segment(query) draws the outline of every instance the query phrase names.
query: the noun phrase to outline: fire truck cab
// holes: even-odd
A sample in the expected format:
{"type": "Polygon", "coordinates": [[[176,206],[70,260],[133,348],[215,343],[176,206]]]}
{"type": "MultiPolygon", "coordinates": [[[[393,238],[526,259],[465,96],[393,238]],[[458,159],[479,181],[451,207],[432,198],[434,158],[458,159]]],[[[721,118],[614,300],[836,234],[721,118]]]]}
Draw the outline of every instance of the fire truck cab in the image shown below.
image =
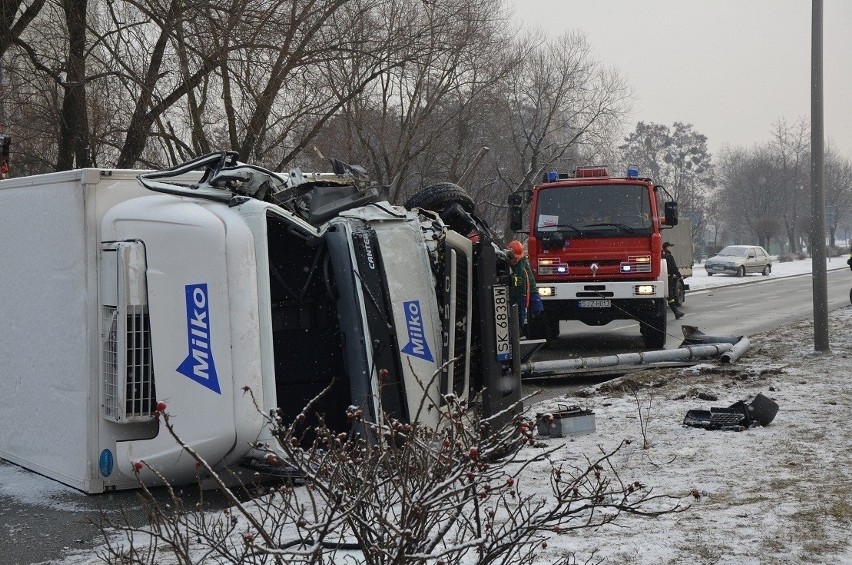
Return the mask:
{"type": "Polygon", "coordinates": [[[572,176],[552,171],[527,194],[515,193],[509,196],[510,224],[514,232],[523,230],[523,206],[529,204],[528,247],[529,259],[544,306],[544,312],[531,320],[529,331],[532,337],[552,338],[558,335],[560,320],[576,320],[592,326],[603,325],[617,319],[633,319],[638,320],[645,347],[662,349],[666,340],[668,273],[662,257],[662,230],[678,224],[677,202],[662,200],[666,190],[648,178],[640,178],[638,168],[630,167],[625,177],[612,177],[605,166],[578,167],[572,176]]]}

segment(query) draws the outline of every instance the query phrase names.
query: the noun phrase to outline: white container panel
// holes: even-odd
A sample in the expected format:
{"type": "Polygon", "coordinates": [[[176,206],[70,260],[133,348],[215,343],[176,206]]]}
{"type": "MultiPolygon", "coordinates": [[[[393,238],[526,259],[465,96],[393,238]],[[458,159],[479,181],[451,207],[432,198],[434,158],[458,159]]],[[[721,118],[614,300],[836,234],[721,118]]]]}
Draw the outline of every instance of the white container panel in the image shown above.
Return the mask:
{"type": "MultiPolygon", "coordinates": [[[[104,216],[103,235],[116,240],[137,239],[144,241],[146,251],[150,325],[157,399],[166,402],[177,434],[211,464],[217,464],[233,447],[236,441],[232,392],[234,387],[231,356],[228,275],[226,256],[226,230],[222,220],[192,200],[156,195],[127,201],[116,206],[104,216]]],[[[139,459],[166,473],[170,480],[177,482],[190,481],[195,477],[195,464],[162,425],[155,438],[116,442],[114,437],[101,437],[101,449],[115,449],[115,468],[124,477],[133,477],[133,463],[139,459]]],[[[142,474],[143,480],[156,482],[156,477],[146,468],[142,474]]]]}

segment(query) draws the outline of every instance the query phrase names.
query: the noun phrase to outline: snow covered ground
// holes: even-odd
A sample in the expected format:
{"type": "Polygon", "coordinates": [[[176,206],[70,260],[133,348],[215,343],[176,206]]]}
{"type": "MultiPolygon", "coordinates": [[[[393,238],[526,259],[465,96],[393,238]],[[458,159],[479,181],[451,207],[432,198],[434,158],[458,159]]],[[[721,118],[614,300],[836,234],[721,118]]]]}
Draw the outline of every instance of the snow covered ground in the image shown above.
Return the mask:
{"type": "MultiPolygon", "coordinates": [[[[624,515],[617,523],[567,538],[554,539],[549,556],[542,556],[542,564],[573,551],[579,563],[593,555],[596,561],[618,564],[829,564],[852,563],[852,424],[852,390],[849,385],[852,344],[852,306],[830,313],[830,353],[813,352],[813,325],[808,321],[751,338],[750,351],[734,365],[703,364],[688,368],[636,373],[583,391],[579,397],[564,400],[596,412],[596,433],[567,440],[563,451],[565,461],[578,461],[580,457],[614,447],[622,439],[633,440],[613,461],[625,481],[641,480],[657,492],[684,496],[690,507],[687,511],[650,519],[624,515]],[[761,393],[775,400],[780,408],[771,425],[738,432],[705,430],[681,425],[688,410],[724,407],[761,393]],[[646,423],[643,437],[639,405],[646,423]],[[642,449],[646,437],[651,447],[642,449]]],[[[733,283],[735,277],[709,276],[696,265],[692,290],[733,283]]],[[[773,264],[773,277],[811,272],[810,260],[773,264]]],[[[832,259],[827,268],[847,268],[845,257],[832,259]]]]}
{"type": "MultiPolygon", "coordinates": [[[[751,338],[751,349],[732,366],[713,363],[635,373],[584,390],[559,402],[579,405],[595,412],[596,432],[565,439],[542,438],[538,447],[526,447],[531,457],[545,448],[555,448],[551,463],[539,463],[526,470],[517,483],[521,493],[545,496],[552,465],[579,465],[627,439],[632,441],[611,459],[623,481],[640,481],[657,494],[675,495],[686,510],[653,518],[623,515],[613,524],[566,534],[554,533],[535,563],[582,563],[588,561],[615,564],[833,564],[852,563],[852,390],[849,384],[852,343],[852,306],[829,313],[831,353],[814,353],[812,323],[806,321],[751,338]],[[688,410],[724,407],[761,393],[776,400],[780,410],[770,425],[741,431],[710,431],[681,425],[688,410]]],[[[693,290],[760,280],[760,274],[746,277],[708,276],[698,264],[689,282],[693,290]]],[[[773,264],[773,278],[810,272],[810,260],[773,264]]],[[[7,496],[31,497],[51,481],[37,478],[22,482],[19,490],[3,488],[7,496]]],[[[69,554],[63,565],[98,562],[90,554],[69,554]]],[[[530,414],[555,409],[556,401],[531,405],[530,414]]],[[[846,268],[845,257],[832,259],[828,269],[846,268]]],[[[6,484],[10,477],[3,475],[0,484],[6,484]]],[[[8,475],[10,467],[0,467],[8,475]]]]}

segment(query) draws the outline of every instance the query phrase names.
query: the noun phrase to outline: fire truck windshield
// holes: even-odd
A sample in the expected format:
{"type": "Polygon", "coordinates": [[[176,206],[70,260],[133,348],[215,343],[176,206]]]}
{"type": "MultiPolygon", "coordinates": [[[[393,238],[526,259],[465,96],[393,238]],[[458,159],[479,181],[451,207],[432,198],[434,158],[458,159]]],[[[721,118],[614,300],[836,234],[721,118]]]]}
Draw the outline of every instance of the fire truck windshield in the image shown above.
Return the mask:
{"type": "Polygon", "coordinates": [[[575,234],[649,234],[652,229],[650,196],[647,189],[642,185],[615,184],[564,186],[542,189],[538,194],[535,224],[537,232],[569,231],[575,234]]]}

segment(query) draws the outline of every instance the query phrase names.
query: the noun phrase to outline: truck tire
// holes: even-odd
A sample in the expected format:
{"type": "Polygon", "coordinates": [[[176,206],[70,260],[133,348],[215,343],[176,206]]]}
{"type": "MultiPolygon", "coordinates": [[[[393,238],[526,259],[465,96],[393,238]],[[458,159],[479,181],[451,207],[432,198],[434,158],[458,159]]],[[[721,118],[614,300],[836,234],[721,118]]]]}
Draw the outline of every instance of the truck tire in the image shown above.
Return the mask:
{"type": "Polygon", "coordinates": [[[644,318],[640,320],[640,332],[644,341],[645,348],[650,349],[663,349],[667,338],[667,315],[666,304],[664,300],[660,300],[656,302],[652,312],[646,314],[644,318]]]}
{"type": "Polygon", "coordinates": [[[545,312],[539,314],[531,317],[528,323],[528,337],[531,339],[544,339],[549,341],[555,339],[559,336],[559,324],[560,320],[545,312]]]}
{"type": "Polygon", "coordinates": [[[448,182],[444,182],[428,186],[413,195],[404,203],[404,207],[409,209],[416,208],[421,208],[437,212],[441,212],[449,205],[457,202],[469,213],[473,213],[475,205],[473,200],[467,192],[461,187],[453,183],[448,182]]]}

